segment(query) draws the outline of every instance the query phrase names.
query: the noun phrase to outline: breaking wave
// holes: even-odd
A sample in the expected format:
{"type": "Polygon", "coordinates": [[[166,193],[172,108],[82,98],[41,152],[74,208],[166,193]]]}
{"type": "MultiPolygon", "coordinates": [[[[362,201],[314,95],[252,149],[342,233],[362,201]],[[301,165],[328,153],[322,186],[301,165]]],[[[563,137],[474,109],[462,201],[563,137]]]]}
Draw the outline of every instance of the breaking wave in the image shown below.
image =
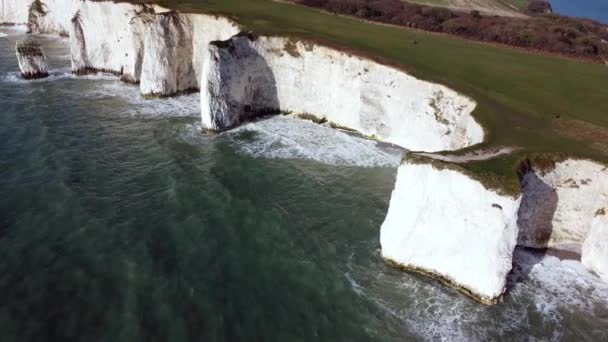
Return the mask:
{"type": "Polygon", "coordinates": [[[377,142],[369,140],[303,120],[285,116],[276,116],[247,124],[226,133],[230,136],[242,152],[255,157],[261,157],[275,159],[301,159],[318,161],[326,164],[337,165],[369,167],[398,167],[401,155],[401,151],[395,148],[380,147],[377,142]]]}
{"type": "MultiPolygon", "coordinates": [[[[138,86],[122,82],[117,76],[105,73],[100,73],[80,76],[72,74],[69,68],[56,69],[49,72],[49,77],[40,79],[28,80],[22,78],[19,72],[10,72],[4,75],[0,76],[0,82],[4,83],[31,84],[36,84],[74,80],[83,81],[93,81],[88,88],[85,82],[81,87],[82,91],[81,95],[91,99],[116,99],[126,104],[123,108],[122,114],[132,116],[157,117],[195,116],[200,114],[200,97],[196,94],[192,94],[166,98],[145,99],[140,93],[138,86]]],[[[73,92],[73,87],[66,87],[65,92],[73,92]]],[[[61,84],[56,86],[61,88],[61,84]]]]}
{"type": "Polygon", "coordinates": [[[112,82],[104,82],[100,84],[88,94],[92,97],[102,98],[107,97],[114,98],[118,98],[127,104],[125,111],[126,115],[142,117],[183,117],[196,116],[200,115],[200,98],[198,94],[190,94],[164,98],[157,98],[147,99],[142,96],[138,86],[127,84],[116,80],[112,82]]]}
{"type": "Polygon", "coordinates": [[[608,322],[608,310],[605,305],[608,300],[608,285],[585,269],[579,261],[560,259],[533,251],[517,248],[514,254],[514,269],[508,277],[509,291],[504,302],[494,306],[480,305],[457,292],[426,278],[383,266],[371,268],[360,266],[349,261],[347,277],[355,292],[368,298],[389,315],[398,319],[411,331],[428,341],[476,341],[517,339],[517,336],[527,336],[529,341],[554,341],[567,340],[577,336],[583,336],[590,340],[600,340],[608,338],[608,332],[602,330],[608,322]],[[582,331],[572,331],[561,323],[576,320],[582,331]]]}
{"type": "Polygon", "coordinates": [[[62,68],[58,69],[49,71],[49,76],[44,78],[34,79],[29,80],[22,78],[20,72],[17,71],[9,72],[1,76],[0,77],[0,81],[7,83],[18,83],[22,84],[29,83],[43,83],[69,79],[96,80],[118,80],[117,76],[109,74],[103,73],[79,76],[72,73],[70,68],[62,68]]]}

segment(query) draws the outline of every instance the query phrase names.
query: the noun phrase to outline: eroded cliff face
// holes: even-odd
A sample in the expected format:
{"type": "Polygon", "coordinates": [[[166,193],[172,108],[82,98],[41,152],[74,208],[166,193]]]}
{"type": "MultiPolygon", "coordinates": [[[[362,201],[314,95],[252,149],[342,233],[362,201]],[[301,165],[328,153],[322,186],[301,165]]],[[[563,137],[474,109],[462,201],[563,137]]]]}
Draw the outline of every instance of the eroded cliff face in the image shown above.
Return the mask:
{"type": "Polygon", "coordinates": [[[104,71],[119,74],[125,81],[136,82],[140,79],[143,50],[143,41],[144,29],[143,22],[134,18],[155,10],[148,6],[123,3],[79,1],[70,24],[70,40],[72,64],[72,70],[76,73],[86,73],[92,71],[104,71]]]}
{"type": "Polygon", "coordinates": [[[599,275],[603,280],[608,281],[608,217],[605,209],[596,213],[591,221],[590,227],[582,247],[581,263],[585,266],[599,275]]]}
{"type": "Polygon", "coordinates": [[[99,70],[120,74],[126,82],[139,82],[142,94],[148,96],[164,96],[200,88],[202,61],[210,41],[227,38],[238,32],[238,26],[226,19],[202,14],[184,14],[172,12],[158,6],[149,6],[120,3],[83,1],[79,3],[72,20],[71,31],[72,64],[74,72],[78,73],[99,70]]]}
{"type": "Polygon", "coordinates": [[[545,170],[538,170],[530,169],[522,179],[522,204],[519,211],[519,222],[520,232],[518,243],[523,246],[542,248],[548,247],[571,250],[580,252],[580,248],[584,242],[595,218],[608,209],[608,169],[602,165],[591,161],[569,159],[555,164],[552,168],[545,170]]]}
{"type": "Polygon", "coordinates": [[[32,33],[41,33],[58,34],[64,36],[68,36],[70,31],[70,24],[79,0],[34,0],[30,5],[28,11],[28,22],[27,20],[28,30],[32,33]]]}
{"type": "Polygon", "coordinates": [[[542,248],[548,247],[575,251],[581,254],[581,260],[584,265],[604,279],[608,281],[608,218],[605,214],[608,210],[608,167],[591,161],[570,159],[557,163],[548,170],[530,170],[522,179],[522,202],[519,212],[519,234],[518,243],[523,246],[542,248]]]}
{"type": "Polygon", "coordinates": [[[512,255],[517,239],[517,211],[520,200],[488,189],[456,168],[439,168],[432,165],[407,160],[399,167],[395,188],[392,194],[388,213],[382,226],[380,239],[383,257],[405,269],[417,271],[439,277],[480,301],[488,304],[495,303],[505,290],[506,278],[512,267],[512,255]]]}
{"type": "Polygon", "coordinates": [[[33,0],[0,0],[0,24],[26,24],[28,21],[29,11],[30,5],[33,0]]]}
{"type": "Polygon", "coordinates": [[[172,12],[160,14],[150,14],[140,18],[144,23],[145,31],[143,44],[144,48],[141,81],[141,92],[145,95],[164,95],[200,89],[201,74],[203,62],[210,42],[216,40],[221,40],[232,36],[238,32],[238,27],[232,22],[223,18],[197,14],[182,14],[172,12]]]}
{"type": "Polygon", "coordinates": [[[212,43],[209,49],[209,58],[205,58],[201,95],[203,125],[210,130],[222,130],[230,128],[261,113],[284,111],[299,113],[310,113],[339,125],[354,129],[364,134],[414,150],[434,151],[459,149],[481,142],[483,138],[483,130],[471,115],[476,103],[446,87],[416,79],[399,70],[337,50],[310,43],[282,37],[257,37],[250,35],[240,35],[226,41],[212,43]]]}
{"type": "Polygon", "coordinates": [[[440,277],[460,289],[485,303],[491,303],[502,293],[510,267],[513,250],[517,244],[528,247],[565,249],[580,253],[583,265],[608,281],[608,167],[588,160],[569,159],[541,168],[528,162],[521,165],[522,191],[520,199],[501,195],[485,186],[454,164],[431,160],[432,155],[428,155],[426,160],[414,162],[409,158],[400,166],[388,213],[381,229],[382,255],[390,261],[406,268],[440,277]]]}

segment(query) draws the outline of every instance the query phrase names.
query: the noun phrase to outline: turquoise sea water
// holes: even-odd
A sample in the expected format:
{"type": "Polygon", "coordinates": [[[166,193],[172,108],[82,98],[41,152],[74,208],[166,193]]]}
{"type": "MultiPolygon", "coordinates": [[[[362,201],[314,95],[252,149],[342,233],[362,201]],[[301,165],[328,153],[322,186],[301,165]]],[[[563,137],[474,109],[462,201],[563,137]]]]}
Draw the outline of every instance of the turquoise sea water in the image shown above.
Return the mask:
{"type": "Polygon", "coordinates": [[[74,77],[69,72],[69,50],[64,39],[39,36],[50,59],[51,78],[28,82],[19,78],[13,47],[24,31],[0,28],[0,75],[0,341],[400,341],[419,340],[438,341],[608,339],[608,287],[580,269],[580,264],[518,250],[516,271],[509,277],[509,293],[505,303],[488,308],[424,277],[404,273],[385,265],[379,254],[379,229],[387,210],[400,152],[300,120],[278,117],[250,124],[231,132],[213,136],[199,133],[198,95],[161,100],[142,100],[135,86],[124,84],[112,76],[74,77]]]}
{"type": "Polygon", "coordinates": [[[608,1],[604,0],[550,0],[554,12],[565,15],[576,17],[580,17],[592,19],[608,24],[608,1]]]}

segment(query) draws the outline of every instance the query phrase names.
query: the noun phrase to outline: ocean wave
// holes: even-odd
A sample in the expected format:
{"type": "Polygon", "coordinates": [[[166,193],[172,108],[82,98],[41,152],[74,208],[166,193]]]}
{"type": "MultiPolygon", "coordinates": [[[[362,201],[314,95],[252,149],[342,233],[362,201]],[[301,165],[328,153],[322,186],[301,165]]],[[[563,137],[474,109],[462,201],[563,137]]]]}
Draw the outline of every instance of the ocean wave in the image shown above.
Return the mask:
{"type": "MultiPolygon", "coordinates": [[[[4,75],[0,76],[0,83],[7,83],[24,84],[31,83],[38,84],[55,82],[68,80],[95,81],[95,87],[83,87],[75,89],[73,87],[67,87],[63,90],[69,95],[80,96],[85,96],[91,99],[114,98],[127,103],[124,107],[123,114],[131,116],[159,117],[192,116],[200,115],[200,99],[198,94],[192,94],[163,98],[146,99],[141,94],[138,86],[122,82],[117,75],[105,73],[90,74],[81,76],[73,74],[69,68],[64,68],[50,71],[48,77],[39,79],[27,80],[22,78],[19,72],[10,72],[4,75]],[[74,94],[74,90],[78,90],[78,95],[74,94]]],[[[52,85],[55,87],[59,85],[52,85]]]]}
{"type": "Polygon", "coordinates": [[[313,160],[327,164],[336,165],[371,167],[385,166],[390,167],[398,167],[400,159],[400,152],[383,150],[376,142],[352,135],[307,121],[285,116],[277,116],[246,124],[233,130],[226,132],[242,152],[251,156],[275,159],[298,159],[313,160]],[[253,133],[253,137],[246,133],[253,133]]]}
{"type": "MultiPolygon", "coordinates": [[[[391,269],[387,271],[382,267],[372,270],[349,261],[347,278],[356,294],[365,296],[389,315],[396,318],[425,341],[479,341],[505,339],[524,334],[531,341],[558,341],[571,337],[572,332],[568,325],[575,321],[580,327],[582,322],[596,320],[595,324],[607,324],[598,322],[600,314],[606,315],[606,309],[598,314],[608,301],[608,285],[585,269],[579,261],[564,260],[523,249],[517,248],[514,254],[514,270],[509,276],[509,291],[504,302],[495,306],[487,306],[476,303],[453,290],[426,278],[391,269]]],[[[588,338],[605,338],[601,331],[590,330],[588,338]]]]}
{"type": "Polygon", "coordinates": [[[163,98],[154,98],[148,99],[143,97],[138,86],[118,81],[102,82],[86,95],[92,98],[109,97],[118,98],[127,103],[124,114],[132,116],[145,117],[187,117],[200,115],[200,95],[196,93],[163,98]]]}
{"type": "Polygon", "coordinates": [[[52,82],[67,79],[97,80],[118,80],[119,78],[115,75],[104,73],[100,73],[80,76],[72,73],[70,68],[59,68],[61,69],[49,70],[49,77],[34,79],[24,79],[19,71],[12,71],[0,76],[0,82],[9,83],[25,84],[26,83],[41,83],[52,82]]]}

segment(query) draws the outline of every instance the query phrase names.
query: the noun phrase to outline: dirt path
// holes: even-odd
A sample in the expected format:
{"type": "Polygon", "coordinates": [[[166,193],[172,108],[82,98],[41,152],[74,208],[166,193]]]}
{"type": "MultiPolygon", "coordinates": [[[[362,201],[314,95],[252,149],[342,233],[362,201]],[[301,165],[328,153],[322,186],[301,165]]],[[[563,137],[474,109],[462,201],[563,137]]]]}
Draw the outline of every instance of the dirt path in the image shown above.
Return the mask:
{"type": "Polygon", "coordinates": [[[430,158],[443,161],[457,163],[465,163],[471,161],[478,161],[491,159],[502,155],[509,154],[519,149],[515,147],[496,147],[494,148],[482,149],[469,152],[465,154],[459,155],[446,155],[431,153],[413,153],[413,154],[430,158]]]}
{"type": "Polygon", "coordinates": [[[443,7],[458,11],[468,12],[472,10],[477,10],[486,15],[495,15],[509,17],[525,18],[528,17],[512,6],[498,0],[408,0],[408,1],[421,4],[440,7],[443,7]]]}

